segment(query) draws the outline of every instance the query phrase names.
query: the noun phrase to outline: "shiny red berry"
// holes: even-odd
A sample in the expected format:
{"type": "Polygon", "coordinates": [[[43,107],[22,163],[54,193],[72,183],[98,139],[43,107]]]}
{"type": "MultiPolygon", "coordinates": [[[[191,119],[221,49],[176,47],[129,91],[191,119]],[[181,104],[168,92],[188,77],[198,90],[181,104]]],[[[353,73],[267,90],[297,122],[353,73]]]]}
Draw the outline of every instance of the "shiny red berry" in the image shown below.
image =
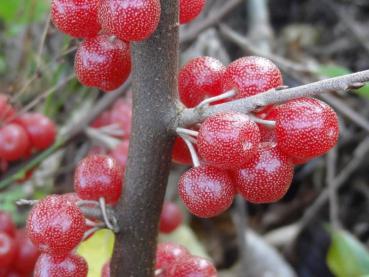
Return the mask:
{"type": "Polygon", "coordinates": [[[181,137],[177,137],[173,146],[172,153],[172,161],[178,164],[188,165],[192,165],[192,160],[191,155],[185,142],[181,137]]]}
{"type": "Polygon", "coordinates": [[[47,117],[41,114],[37,113],[25,113],[18,118],[17,121],[26,131],[29,136],[32,147],[38,150],[43,150],[47,148],[52,145],[55,141],[57,130],[55,125],[53,121],[52,121],[47,117]]]}
{"type": "Polygon", "coordinates": [[[217,271],[214,265],[208,260],[204,258],[195,256],[191,256],[183,259],[179,261],[175,268],[174,272],[172,276],[179,277],[199,276],[204,277],[216,277],[218,276],[217,271]]]}
{"type": "Polygon", "coordinates": [[[198,217],[207,218],[219,215],[227,209],[232,204],[235,193],[235,189],[230,177],[226,171],[216,168],[204,165],[190,169],[182,175],[179,181],[179,186],[178,188],[180,197],[189,211],[198,217]]]}
{"type": "Polygon", "coordinates": [[[221,62],[214,58],[208,57],[198,57],[188,62],[179,72],[178,87],[179,95],[181,102],[186,106],[190,108],[195,106],[208,97],[212,97],[221,94],[223,91],[223,78],[226,68],[221,62]]]}
{"type": "Polygon", "coordinates": [[[88,272],[88,266],[86,262],[83,257],[72,254],[69,255],[63,259],[58,259],[48,254],[41,254],[37,261],[34,272],[34,277],[86,277],[88,272]]]}
{"type": "Polygon", "coordinates": [[[16,112],[15,112],[14,108],[10,105],[8,101],[8,97],[4,95],[0,94],[0,123],[6,121],[15,115],[16,112]]]}
{"type": "Polygon", "coordinates": [[[99,12],[99,18],[103,29],[110,34],[112,34],[125,41],[138,41],[147,39],[157,28],[160,18],[161,9],[160,0],[101,0],[99,12]]]}
{"type": "Polygon", "coordinates": [[[27,225],[27,235],[35,245],[39,248],[41,252],[45,252],[53,255],[54,256],[64,256],[74,249],[82,240],[86,228],[85,225],[85,219],[79,208],[62,196],[55,195],[51,195],[42,200],[35,205],[28,216],[27,225]]]}
{"type": "Polygon", "coordinates": [[[183,259],[190,257],[190,254],[186,248],[178,244],[168,242],[164,243],[159,243],[157,248],[156,255],[156,269],[161,270],[162,277],[171,277],[173,273],[175,267],[178,262],[183,259]]]}
{"type": "Polygon", "coordinates": [[[225,90],[236,89],[237,94],[234,98],[242,98],[252,96],[283,85],[283,81],[281,73],[277,66],[269,60],[261,57],[251,56],[241,58],[231,63],[228,67],[224,75],[225,90]]]}
{"type": "Polygon", "coordinates": [[[123,171],[117,160],[105,155],[91,155],[82,160],[77,167],[74,178],[74,188],[80,198],[86,200],[99,200],[99,198],[104,197],[107,204],[115,204],[119,199],[121,195],[123,182],[123,171]]]}
{"type": "Polygon", "coordinates": [[[197,146],[199,154],[204,161],[214,166],[225,169],[236,168],[240,168],[256,155],[260,140],[260,134],[257,125],[246,115],[239,113],[230,112],[226,113],[221,113],[206,119],[201,125],[197,139],[197,146]]]}
{"type": "Polygon", "coordinates": [[[9,266],[13,261],[16,253],[16,244],[13,238],[8,235],[8,234],[4,232],[0,232],[0,268],[5,268],[9,266]]]}
{"type": "Polygon", "coordinates": [[[12,265],[13,269],[22,274],[28,274],[32,273],[37,260],[40,254],[38,249],[31,241],[26,234],[24,230],[20,230],[17,232],[16,241],[17,249],[13,264],[12,265]]]}
{"type": "Polygon", "coordinates": [[[292,162],[282,153],[278,149],[274,144],[269,143],[261,145],[259,151],[254,161],[246,166],[245,168],[234,171],[233,176],[236,188],[241,195],[247,200],[252,203],[269,203],[278,201],[284,196],[291,184],[294,170],[292,162]]]}
{"type": "Polygon", "coordinates": [[[51,17],[54,24],[58,30],[71,36],[79,38],[88,38],[93,37],[97,35],[101,28],[98,19],[98,7],[100,0],[52,0],[51,7],[51,17]]]}
{"type": "Polygon", "coordinates": [[[196,18],[201,12],[206,4],[206,0],[180,0],[179,5],[180,3],[180,10],[179,15],[181,24],[184,24],[189,22],[196,18]]]}
{"type": "Polygon", "coordinates": [[[278,145],[282,152],[291,157],[300,160],[307,160],[325,154],[336,145],[339,134],[339,125],[337,116],[334,110],[324,102],[313,98],[303,98],[290,101],[277,107],[276,129],[276,133],[278,145]]]}
{"type": "Polygon", "coordinates": [[[104,91],[111,91],[118,88],[120,86],[125,82],[129,75],[131,70],[131,61],[129,44],[107,35],[100,35],[93,38],[87,39],[79,45],[75,58],[75,70],[78,80],[84,85],[90,87],[96,87],[104,91]]]}
{"type": "Polygon", "coordinates": [[[0,130],[0,158],[9,161],[14,161],[22,158],[27,153],[30,148],[30,140],[24,128],[16,124],[9,124],[4,126],[0,130]]]}
{"type": "Polygon", "coordinates": [[[15,237],[16,233],[16,227],[14,223],[10,214],[6,212],[0,210],[0,232],[4,232],[8,234],[9,236],[14,237],[15,237]]]}
{"type": "Polygon", "coordinates": [[[181,224],[183,220],[183,216],[182,212],[178,206],[178,205],[172,202],[166,201],[163,206],[160,218],[160,222],[159,226],[160,232],[165,233],[170,233],[177,229],[180,224],[181,224]]]}
{"type": "Polygon", "coordinates": [[[129,142],[128,140],[125,140],[118,144],[116,148],[111,151],[110,156],[114,158],[120,165],[123,171],[125,170],[128,158],[129,142]]]}

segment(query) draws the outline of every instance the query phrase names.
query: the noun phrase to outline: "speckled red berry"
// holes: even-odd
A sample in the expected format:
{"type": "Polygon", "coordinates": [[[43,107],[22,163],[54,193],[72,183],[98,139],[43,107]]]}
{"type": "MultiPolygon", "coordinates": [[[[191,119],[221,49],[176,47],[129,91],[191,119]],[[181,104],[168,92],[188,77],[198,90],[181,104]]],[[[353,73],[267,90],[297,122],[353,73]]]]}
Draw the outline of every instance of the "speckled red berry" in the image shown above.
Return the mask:
{"type": "Polygon", "coordinates": [[[178,205],[172,202],[166,201],[163,206],[160,218],[160,222],[159,226],[160,232],[165,233],[170,233],[177,229],[180,224],[181,224],[183,220],[183,216],[182,212],[178,206],[178,205]]]}
{"type": "Polygon", "coordinates": [[[224,75],[225,90],[235,89],[237,93],[236,98],[243,98],[258,94],[283,85],[283,81],[281,73],[277,66],[269,60],[261,57],[251,56],[247,56],[239,59],[231,63],[228,67],[224,75]]]}
{"type": "Polygon", "coordinates": [[[125,170],[128,158],[129,145],[129,141],[127,140],[125,140],[123,141],[117,145],[117,147],[113,149],[109,155],[115,159],[119,164],[124,172],[124,170],[125,170]]]}
{"type": "Polygon", "coordinates": [[[6,121],[15,115],[15,111],[13,107],[9,104],[7,96],[0,94],[0,123],[6,121]]]}
{"type": "Polygon", "coordinates": [[[172,153],[172,161],[178,164],[188,165],[192,165],[192,160],[191,155],[186,144],[182,138],[181,137],[177,137],[173,146],[172,153]]]}
{"type": "Polygon", "coordinates": [[[201,276],[202,277],[216,277],[218,276],[217,271],[214,265],[208,260],[204,258],[195,256],[191,256],[180,260],[176,266],[172,276],[179,277],[201,276]]]}
{"type": "Polygon", "coordinates": [[[84,85],[90,87],[96,87],[104,91],[112,91],[122,85],[129,76],[131,69],[130,45],[116,38],[113,38],[107,35],[98,35],[100,36],[84,40],[79,46],[75,58],[75,70],[78,80],[84,85]]]}
{"type": "Polygon", "coordinates": [[[325,103],[319,100],[312,98],[303,98],[290,101],[282,105],[277,108],[276,131],[278,146],[284,153],[292,158],[296,158],[299,160],[307,160],[324,154],[336,145],[339,134],[339,125],[337,116],[333,109],[325,103]]]}
{"type": "Polygon", "coordinates": [[[181,24],[184,24],[189,22],[196,18],[201,12],[206,4],[206,0],[180,0],[179,4],[180,6],[180,10],[179,15],[181,24]]]}
{"type": "Polygon", "coordinates": [[[196,167],[189,170],[182,175],[179,181],[179,185],[178,189],[180,197],[189,211],[198,217],[207,218],[219,215],[227,209],[232,204],[235,193],[235,189],[230,177],[226,171],[212,167],[203,165],[203,166],[196,167]]]}
{"type": "Polygon", "coordinates": [[[253,162],[249,164],[244,168],[233,172],[233,177],[236,188],[241,195],[247,200],[252,203],[271,203],[279,200],[284,196],[291,184],[294,170],[292,162],[282,153],[278,149],[275,144],[269,143],[260,146],[258,154],[253,162]]]}
{"type": "Polygon", "coordinates": [[[8,235],[8,234],[4,232],[0,232],[0,268],[5,268],[7,267],[12,263],[16,253],[16,244],[13,238],[8,235]]]}
{"type": "Polygon", "coordinates": [[[101,28],[98,19],[98,7],[100,0],[52,0],[51,7],[51,17],[54,24],[58,30],[67,34],[74,37],[80,38],[84,38],[93,37],[97,35],[101,28]]]}
{"type": "Polygon", "coordinates": [[[26,131],[30,139],[31,144],[35,149],[39,150],[43,150],[47,148],[53,144],[55,140],[57,131],[54,122],[47,117],[41,114],[37,113],[25,113],[18,118],[17,121],[26,131]]]}
{"type": "Polygon", "coordinates": [[[197,146],[199,154],[204,161],[217,167],[225,169],[236,168],[240,168],[250,160],[256,154],[260,140],[260,134],[257,125],[246,115],[239,113],[229,112],[227,113],[221,113],[206,119],[201,125],[197,139],[197,146]]]}
{"type": "Polygon", "coordinates": [[[111,157],[104,155],[91,155],[82,160],[77,166],[74,178],[74,188],[80,198],[86,200],[99,200],[99,198],[104,197],[107,204],[115,204],[119,199],[121,195],[123,182],[122,180],[123,176],[123,170],[117,161],[111,157]]]}
{"type": "Polygon", "coordinates": [[[161,9],[160,0],[101,0],[99,11],[99,19],[103,29],[109,33],[115,35],[122,40],[127,41],[138,41],[147,39],[156,29],[160,19],[161,9]]]}
{"type": "Polygon", "coordinates": [[[9,161],[14,161],[20,159],[29,151],[30,147],[30,141],[28,136],[24,128],[16,124],[7,124],[0,129],[0,158],[9,161]]]}
{"type": "Polygon", "coordinates": [[[43,252],[49,253],[55,256],[64,256],[76,247],[81,241],[83,237],[85,229],[85,219],[79,208],[75,204],[68,201],[63,196],[51,195],[42,200],[33,207],[28,217],[27,224],[27,235],[36,246],[43,252]]]}
{"type": "Polygon", "coordinates": [[[52,256],[48,254],[41,254],[37,261],[34,272],[34,277],[87,277],[88,270],[88,266],[86,262],[83,257],[72,254],[70,254],[62,260],[56,259],[52,256]]]}
{"type": "Polygon", "coordinates": [[[9,236],[14,237],[15,237],[16,233],[16,227],[14,223],[10,214],[4,211],[1,211],[0,209],[0,232],[4,232],[8,234],[9,236]]]}
{"type": "Polygon", "coordinates": [[[181,245],[169,242],[164,242],[166,243],[159,243],[157,248],[156,255],[156,269],[162,270],[162,273],[163,277],[170,277],[175,275],[172,275],[175,267],[178,261],[182,259],[187,258],[191,256],[187,249],[181,245]]]}
{"type": "Polygon", "coordinates": [[[214,58],[208,57],[200,57],[193,59],[183,66],[179,73],[178,86],[179,96],[182,103],[189,108],[194,107],[208,97],[212,97],[221,94],[223,91],[223,78],[226,68],[221,62],[214,58]]]}
{"type": "Polygon", "coordinates": [[[13,264],[12,263],[12,268],[18,272],[22,274],[28,274],[32,273],[37,260],[40,254],[37,248],[31,241],[26,234],[24,230],[20,230],[17,232],[16,241],[17,249],[13,264]]]}

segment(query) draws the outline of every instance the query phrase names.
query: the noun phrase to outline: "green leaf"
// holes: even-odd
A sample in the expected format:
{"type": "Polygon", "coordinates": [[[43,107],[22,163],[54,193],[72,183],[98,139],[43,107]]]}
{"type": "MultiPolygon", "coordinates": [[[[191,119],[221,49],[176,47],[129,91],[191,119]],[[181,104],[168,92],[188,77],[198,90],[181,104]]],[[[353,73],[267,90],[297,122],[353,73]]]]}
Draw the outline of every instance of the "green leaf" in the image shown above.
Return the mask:
{"type": "Polygon", "coordinates": [[[367,275],[369,274],[369,253],[363,244],[350,234],[347,232],[340,230],[333,230],[331,234],[332,238],[332,242],[330,247],[328,251],[327,260],[327,264],[333,274],[338,277],[346,277],[348,276],[353,277],[367,275]]]}
{"type": "Polygon", "coordinates": [[[326,77],[331,78],[340,76],[352,73],[353,72],[349,69],[345,67],[337,65],[321,65],[318,69],[317,73],[318,75],[326,77]]]}
{"type": "Polygon", "coordinates": [[[89,268],[88,277],[100,277],[103,265],[111,258],[113,250],[115,237],[113,233],[110,230],[104,229],[97,232],[91,237],[79,245],[77,253],[85,258],[88,264],[89,268]]]}

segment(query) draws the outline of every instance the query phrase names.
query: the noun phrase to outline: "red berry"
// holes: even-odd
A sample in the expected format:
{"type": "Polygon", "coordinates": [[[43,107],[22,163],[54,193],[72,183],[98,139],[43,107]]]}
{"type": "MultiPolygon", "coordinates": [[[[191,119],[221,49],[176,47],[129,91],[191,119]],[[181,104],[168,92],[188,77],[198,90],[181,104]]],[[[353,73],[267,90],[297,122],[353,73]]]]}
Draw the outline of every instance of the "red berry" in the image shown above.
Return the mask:
{"type": "Polygon", "coordinates": [[[118,39],[110,37],[107,35],[98,35],[100,36],[84,40],[79,46],[75,58],[75,70],[78,80],[84,85],[90,87],[96,87],[104,91],[111,91],[117,88],[123,84],[129,76],[131,69],[130,47],[128,43],[123,42],[118,39]]]}
{"type": "Polygon", "coordinates": [[[281,153],[275,145],[268,143],[269,144],[264,144],[259,148],[259,152],[254,161],[253,161],[244,168],[239,170],[234,171],[233,175],[236,188],[241,195],[247,200],[253,203],[268,203],[277,201],[284,196],[290,186],[292,181],[294,168],[292,163],[285,155],[281,153]]]}
{"type": "Polygon", "coordinates": [[[73,254],[69,254],[65,259],[60,260],[48,254],[41,254],[36,264],[34,272],[34,277],[87,277],[88,267],[87,263],[84,258],[73,254]]]}
{"type": "Polygon", "coordinates": [[[4,232],[8,234],[9,236],[14,237],[15,237],[16,233],[16,227],[14,223],[10,214],[6,212],[2,211],[0,211],[0,232],[4,232]]]}
{"type": "Polygon", "coordinates": [[[17,119],[17,123],[19,123],[26,131],[29,136],[31,144],[35,149],[40,150],[44,150],[50,146],[54,143],[57,131],[54,122],[47,117],[41,114],[37,113],[27,113],[22,115],[17,119]]]}
{"type": "Polygon", "coordinates": [[[235,193],[235,190],[231,179],[226,171],[216,168],[208,166],[198,166],[200,167],[193,168],[184,173],[179,180],[179,195],[189,211],[196,216],[206,218],[218,215],[225,211],[232,204],[235,193]]]}
{"type": "Polygon", "coordinates": [[[260,140],[260,134],[257,125],[246,115],[239,113],[230,112],[226,113],[222,113],[209,117],[202,123],[197,140],[197,146],[199,154],[204,161],[217,167],[225,169],[234,168],[240,168],[256,155],[260,140]]]}
{"type": "Polygon", "coordinates": [[[10,237],[7,233],[3,232],[0,232],[0,268],[5,268],[9,266],[13,261],[16,253],[16,244],[12,237],[10,237]]]}
{"type": "Polygon", "coordinates": [[[102,269],[102,271],[101,276],[104,277],[110,277],[110,261],[106,262],[108,263],[105,263],[102,269]]]}
{"type": "Polygon", "coordinates": [[[91,127],[94,128],[100,128],[105,126],[110,125],[111,121],[111,112],[109,111],[105,111],[92,122],[91,127]]]}
{"type": "Polygon", "coordinates": [[[102,197],[104,197],[107,204],[115,204],[119,199],[121,195],[123,183],[123,172],[121,167],[117,161],[109,156],[101,155],[91,155],[82,160],[79,164],[76,169],[74,180],[74,188],[80,198],[86,200],[97,200],[102,197]]]}
{"type": "Polygon", "coordinates": [[[116,137],[123,138],[129,138],[131,133],[132,108],[132,104],[125,100],[121,99],[119,99],[114,105],[112,108],[110,118],[110,124],[117,124],[119,129],[122,133],[122,134],[118,136],[116,137]]]}
{"type": "Polygon", "coordinates": [[[172,153],[172,161],[178,164],[188,165],[192,165],[192,160],[191,155],[185,142],[181,137],[177,137],[173,146],[172,153]]]}
{"type": "Polygon", "coordinates": [[[98,19],[98,5],[101,0],[53,0],[51,4],[51,17],[54,24],[58,30],[67,34],[74,37],[80,38],[84,38],[93,37],[97,35],[101,28],[98,19]]]}
{"type": "Polygon", "coordinates": [[[31,241],[26,234],[24,230],[21,230],[17,232],[16,242],[17,246],[17,251],[12,265],[13,269],[20,273],[24,274],[28,274],[32,273],[35,265],[40,253],[35,245],[31,241]]]}
{"type": "Polygon", "coordinates": [[[217,277],[217,271],[213,264],[209,261],[207,259],[195,256],[191,256],[183,259],[179,261],[175,268],[174,272],[172,276],[179,277],[191,277],[189,276],[198,277],[217,277]]]}
{"type": "Polygon", "coordinates": [[[8,124],[0,129],[0,158],[4,159],[8,161],[14,161],[22,158],[26,154],[30,147],[30,141],[28,136],[24,128],[16,124],[8,124]]]}
{"type": "Polygon", "coordinates": [[[42,251],[57,256],[64,256],[74,249],[81,241],[83,237],[85,229],[85,219],[79,208],[75,204],[68,201],[65,197],[56,195],[51,195],[42,200],[33,207],[28,217],[27,224],[27,233],[32,242],[42,251]]]}
{"type": "Polygon", "coordinates": [[[311,98],[303,98],[290,101],[282,105],[277,108],[276,131],[278,146],[284,153],[292,158],[296,158],[299,160],[307,160],[324,154],[336,145],[339,134],[339,125],[337,115],[331,107],[319,100],[311,98]]]}
{"type": "Polygon", "coordinates": [[[190,108],[195,106],[208,97],[212,97],[221,94],[223,91],[223,78],[226,68],[221,62],[216,59],[209,57],[198,57],[188,62],[179,72],[178,87],[179,95],[180,99],[184,105],[190,108]]]}
{"type": "Polygon", "coordinates": [[[110,154],[110,156],[114,158],[120,165],[123,171],[125,170],[128,158],[129,142],[128,140],[123,140],[115,149],[114,148],[110,154]]]}
{"type": "Polygon", "coordinates": [[[6,121],[15,115],[15,111],[13,107],[8,103],[8,97],[0,94],[0,122],[4,122],[6,121]]]}
{"type": "Polygon", "coordinates": [[[173,276],[172,273],[177,263],[182,259],[190,257],[190,254],[186,248],[180,245],[173,243],[168,242],[166,243],[159,243],[157,248],[156,255],[156,269],[161,269],[162,271],[162,276],[165,277],[169,277],[173,276]]]}
{"type": "Polygon", "coordinates": [[[231,63],[228,67],[224,75],[225,90],[236,89],[237,94],[234,98],[242,98],[252,96],[283,85],[283,81],[281,73],[277,66],[269,60],[261,57],[250,56],[241,58],[231,63]]]}
{"type": "Polygon", "coordinates": [[[99,13],[99,17],[102,28],[110,34],[115,35],[122,40],[127,41],[138,41],[147,39],[156,29],[159,23],[161,10],[160,0],[101,0],[99,13]]]}
{"type": "Polygon", "coordinates": [[[206,0],[180,0],[179,5],[180,3],[180,18],[179,20],[181,24],[184,24],[189,22],[196,18],[201,12],[206,4],[206,0]]]}
{"type": "Polygon", "coordinates": [[[170,233],[174,231],[181,224],[183,220],[183,215],[180,209],[177,204],[168,201],[164,203],[161,214],[159,228],[161,233],[170,233]]]}

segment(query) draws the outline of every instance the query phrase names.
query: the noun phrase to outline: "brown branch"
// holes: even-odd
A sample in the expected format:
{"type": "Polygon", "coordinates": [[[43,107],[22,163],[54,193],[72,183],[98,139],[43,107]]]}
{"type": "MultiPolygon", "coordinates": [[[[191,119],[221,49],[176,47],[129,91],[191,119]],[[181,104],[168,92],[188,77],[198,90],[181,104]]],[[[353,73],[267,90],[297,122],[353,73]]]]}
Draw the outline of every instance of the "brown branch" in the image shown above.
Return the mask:
{"type": "Polygon", "coordinates": [[[116,208],[116,213],[121,231],[117,236],[111,266],[112,276],[139,277],[150,277],[154,275],[154,264],[160,214],[163,202],[171,164],[171,150],[175,135],[171,128],[177,115],[176,106],[177,72],[178,64],[178,1],[168,0],[161,0],[162,11],[160,24],[153,36],[147,40],[132,45],[133,73],[133,122],[128,161],[126,170],[125,187],[121,199],[116,208]]]}
{"type": "Polygon", "coordinates": [[[205,109],[198,109],[194,108],[190,109],[185,109],[180,113],[179,124],[181,126],[189,126],[202,121],[206,118],[212,115],[220,112],[231,111],[247,113],[252,111],[258,108],[272,104],[282,103],[289,100],[304,97],[312,96],[327,92],[340,91],[346,91],[354,87],[361,85],[365,82],[369,81],[369,70],[363,71],[338,77],[328,79],[292,88],[281,90],[272,90],[250,97],[241,99],[218,105],[211,106],[205,109]]]}

